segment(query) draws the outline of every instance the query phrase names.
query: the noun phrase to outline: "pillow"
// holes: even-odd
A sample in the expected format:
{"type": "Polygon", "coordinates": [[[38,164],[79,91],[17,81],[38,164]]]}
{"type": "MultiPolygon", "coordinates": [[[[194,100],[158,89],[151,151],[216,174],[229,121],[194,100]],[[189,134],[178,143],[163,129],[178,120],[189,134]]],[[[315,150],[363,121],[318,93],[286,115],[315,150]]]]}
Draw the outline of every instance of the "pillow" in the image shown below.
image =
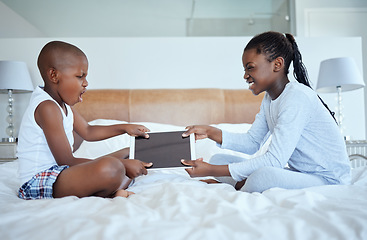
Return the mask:
{"type": "MultiPolygon", "coordinates": [[[[87,141],[83,141],[78,149],[74,152],[74,156],[78,158],[83,158],[94,159],[99,157],[116,151],[129,146],[129,137],[126,133],[122,135],[117,136],[104,140],[91,142],[87,141]]],[[[102,119],[96,119],[88,123],[91,125],[104,125],[123,124],[128,123],[122,121],[102,119]]]]}
{"type": "MultiPolygon", "coordinates": [[[[107,154],[130,146],[130,136],[126,134],[116,136],[105,140],[93,142],[83,141],[78,150],[74,154],[75,157],[80,157],[94,159],[107,154]]],[[[247,159],[260,155],[265,153],[270,142],[270,137],[255,155],[249,155],[242,153],[217,147],[216,143],[209,139],[205,139],[196,141],[196,158],[203,157],[204,161],[208,161],[215,154],[222,153],[241,157],[247,159]]],[[[151,130],[149,131],[181,131],[185,130],[185,126],[180,126],[148,122],[137,122],[133,124],[140,124],[145,126],[151,130]]],[[[223,123],[221,124],[216,124],[210,125],[220,129],[231,132],[246,133],[250,128],[252,124],[233,124],[223,123]]],[[[102,125],[125,124],[128,122],[114,120],[99,119],[89,122],[90,125],[102,125]]]]}

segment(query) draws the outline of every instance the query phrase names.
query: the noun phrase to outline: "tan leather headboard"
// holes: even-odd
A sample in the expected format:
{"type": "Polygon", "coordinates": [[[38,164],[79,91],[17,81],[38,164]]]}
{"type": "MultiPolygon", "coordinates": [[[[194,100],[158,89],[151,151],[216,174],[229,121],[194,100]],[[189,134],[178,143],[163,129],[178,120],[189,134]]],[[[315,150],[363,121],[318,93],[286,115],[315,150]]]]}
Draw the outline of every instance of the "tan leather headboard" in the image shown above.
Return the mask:
{"type": "Polygon", "coordinates": [[[88,90],[83,96],[83,102],[75,105],[74,108],[88,121],[96,119],[110,119],[121,120],[129,122],[151,122],[171,124],[182,126],[194,124],[240,123],[252,123],[259,109],[263,96],[254,96],[251,91],[247,90],[202,89],[163,89],[129,90],[113,90],[106,89],[102,90],[88,90]]]}

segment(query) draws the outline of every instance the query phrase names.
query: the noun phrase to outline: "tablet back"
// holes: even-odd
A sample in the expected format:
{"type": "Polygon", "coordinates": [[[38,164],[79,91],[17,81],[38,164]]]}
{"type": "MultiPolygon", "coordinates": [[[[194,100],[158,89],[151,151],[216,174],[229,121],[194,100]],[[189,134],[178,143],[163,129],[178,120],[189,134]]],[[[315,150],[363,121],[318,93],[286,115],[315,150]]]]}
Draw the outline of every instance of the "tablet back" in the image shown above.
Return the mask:
{"type": "Polygon", "coordinates": [[[162,168],[179,167],[183,167],[180,160],[183,159],[192,159],[192,151],[194,151],[191,146],[194,146],[191,142],[195,140],[191,137],[182,138],[183,131],[177,131],[175,132],[165,132],[149,133],[149,140],[141,137],[135,137],[135,145],[134,158],[146,162],[153,162],[152,168],[162,168]]]}

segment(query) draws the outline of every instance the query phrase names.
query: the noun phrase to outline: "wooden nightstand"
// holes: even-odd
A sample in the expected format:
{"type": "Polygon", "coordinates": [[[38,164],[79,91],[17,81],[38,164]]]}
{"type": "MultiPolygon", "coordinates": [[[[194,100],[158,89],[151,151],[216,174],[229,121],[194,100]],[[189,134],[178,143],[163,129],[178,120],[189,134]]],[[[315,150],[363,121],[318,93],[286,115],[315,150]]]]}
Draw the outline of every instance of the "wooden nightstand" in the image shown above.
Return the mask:
{"type": "Polygon", "coordinates": [[[13,161],[17,159],[16,154],[17,143],[15,142],[0,142],[0,164],[3,163],[13,161]]]}

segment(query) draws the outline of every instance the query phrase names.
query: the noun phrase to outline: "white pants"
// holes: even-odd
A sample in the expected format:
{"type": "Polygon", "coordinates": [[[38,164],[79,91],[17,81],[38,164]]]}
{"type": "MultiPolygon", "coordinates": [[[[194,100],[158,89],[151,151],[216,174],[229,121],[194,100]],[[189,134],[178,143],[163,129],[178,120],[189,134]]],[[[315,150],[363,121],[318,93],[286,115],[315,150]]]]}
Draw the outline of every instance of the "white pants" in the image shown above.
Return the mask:
{"type": "MultiPolygon", "coordinates": [[[[241,191],[250,192],[262,192],[271,188],[276,187],[287,189],[298,189],[310,187],[330,184],[327,180],[320,176],[315,175],[311,174],[302,173],[296,170],[287,168],[282,169],[270,166],[262,167],[263,168],[258,169],[248,176],[245,185],[241,189],[241,191]]],[[[216,154],[210,159],[209,163],[215,165],[227,165],[233,163],[239,162],[246,161],[246,159],[240,157],[224,154],[216,154]]],[[[237,183],[232,177],[217,177],[218,180],[224,183],[227,183],[233,186],[237,183]]]]}

